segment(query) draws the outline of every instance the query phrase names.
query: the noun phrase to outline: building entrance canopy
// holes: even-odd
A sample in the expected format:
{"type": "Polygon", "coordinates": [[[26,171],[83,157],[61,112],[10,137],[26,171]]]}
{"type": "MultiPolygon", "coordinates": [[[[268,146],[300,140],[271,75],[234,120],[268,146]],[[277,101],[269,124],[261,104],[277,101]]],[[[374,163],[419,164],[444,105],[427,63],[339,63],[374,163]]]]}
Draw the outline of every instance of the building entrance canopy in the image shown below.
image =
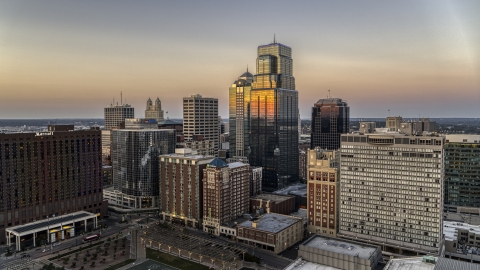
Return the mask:
{"type": "MultiPolygon", "coordinates": [[[[57,231],[61,231],[70,228],[70,226],[74,227],[74,223],[77,222],[84,221],[85,227],[88,219],[94,219],[94,227],[98,226],[97,225],[97,215],[95,214],[84,211],[76,212],[56,217],[49,218],[46,220],[37,221],[21,225],[8,228],[5,230],[7,238],[7,245],[10,245],[11,241],[11,236],[14,235],[16,236],[17,251],[20,249],[20,237],[26,235],[33,234],[35,239],[35,234],[38,232],[46,231],[49,233],[53,233],[57,231]]],[[[34,244],[35,247],[35,240],[34,244]]]]}

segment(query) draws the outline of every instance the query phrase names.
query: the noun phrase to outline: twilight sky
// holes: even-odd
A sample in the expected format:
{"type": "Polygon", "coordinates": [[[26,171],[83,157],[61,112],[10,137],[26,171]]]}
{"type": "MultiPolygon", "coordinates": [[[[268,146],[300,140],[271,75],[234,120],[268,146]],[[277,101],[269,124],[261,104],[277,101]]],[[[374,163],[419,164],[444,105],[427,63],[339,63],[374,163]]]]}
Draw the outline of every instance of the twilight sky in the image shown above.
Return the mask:
{"type": "Polygon", "coordinates": [[[326,97],[330,88],[332,96],[348,100],[352,117],[386,117],[390,108],[391,114],[410,117],[480,117],[480,1],[423,1],[419,0],[401,1],[170,1],[40,1],[2,0],[0,4],[0,118],[103,118],[103,107],[119,100],[121,90],[126,101],[134,106],[137,117],[143,117],[147,98],[161,98],[163,108],[171,118],[182,117],[182,98],[195,94],[218,98],[222,117],[228,117],[228,89],[236,78],[245,71],[247,64],[254,72],[257,46],[270,43],[275,32],[277,41],[292,47],[294,68],[302,118],[310,118],[311,107],[318,99],[326,97]]]}

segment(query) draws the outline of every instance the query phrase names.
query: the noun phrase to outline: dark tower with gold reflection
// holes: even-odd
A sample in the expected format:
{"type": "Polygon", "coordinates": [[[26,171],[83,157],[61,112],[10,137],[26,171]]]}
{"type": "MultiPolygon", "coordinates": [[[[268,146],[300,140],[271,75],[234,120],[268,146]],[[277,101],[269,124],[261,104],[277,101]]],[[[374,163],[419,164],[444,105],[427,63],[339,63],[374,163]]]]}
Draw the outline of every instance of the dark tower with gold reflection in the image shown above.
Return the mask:
{"type": "Polygon", "coordinates": [[[261,166],[263,170],[262,191],[273,191],[284,187],[298,180],[298,93],[295,89],[295,81],[293,73],[292,49],[275,41],[271,44],[258,46],[257,66],[251,93],[251,115],[250,152],[249,159],[251,166],[261,166]]]}

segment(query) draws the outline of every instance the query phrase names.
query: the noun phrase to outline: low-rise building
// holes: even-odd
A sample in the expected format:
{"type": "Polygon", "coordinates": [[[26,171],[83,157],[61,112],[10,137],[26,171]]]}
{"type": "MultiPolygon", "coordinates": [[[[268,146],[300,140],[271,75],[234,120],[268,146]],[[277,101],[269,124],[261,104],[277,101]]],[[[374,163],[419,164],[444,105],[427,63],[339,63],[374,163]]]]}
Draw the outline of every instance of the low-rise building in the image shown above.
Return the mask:
{"type": "Polygon", "coordinates": [[[299,246],[298,256],[307,261],[320,264],[347,270],[353,269],[364,270],[371,270],[375,269],[379,263],[383,261],[382,252],[379,246],[372,245],[346,240],[340,240],[333,238],[318,235],[314,235],[308,239],[299,246]]]}
{"type": "Polygon", "coordinates": [[[264,193],[255,196],[255,197],[250,198],[250,213],[256,212],[257,214],[270,213],[275,213],[279,214],[288,215],[295,210],[295,197],[290,195],[284,195],[269,193],[264,193]]]}
{"type": "Polygon", "coordinates": [[[445,249],[444,256],[448,258],[458,259],[463,260],[467,260],[476,263],[480,263],[480,226],[464,223],[452,221],[444,221],[443,225],[444,241],[445,249]]]}
{"type": "Polygon", "coordinates": [[[384,270],[448,270],[452,270],[456,269],[461,270],[480,270],[480,265],[462,261],[447,258],[439,257],[423,256],[425,257],[411,257],[394,259],[390,259],[384,270]]]}
{"type": "Polygon", "coordinates": [[[296,217],[272,213],[268,213],[256,219],[243,222],[237,226],[237,238],[239,242],[245,243],[260,248],[272,251],[277,254],[281,252],[302,239],[304,234],[303,219],[296,217]]]}

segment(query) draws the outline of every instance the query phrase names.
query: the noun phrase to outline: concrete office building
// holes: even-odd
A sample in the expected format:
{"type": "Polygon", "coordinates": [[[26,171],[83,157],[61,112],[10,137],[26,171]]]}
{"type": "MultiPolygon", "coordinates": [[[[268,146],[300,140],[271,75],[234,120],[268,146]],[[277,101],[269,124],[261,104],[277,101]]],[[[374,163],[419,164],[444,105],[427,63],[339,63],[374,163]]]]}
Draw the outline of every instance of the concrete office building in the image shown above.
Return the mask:
{"type": "Polygon", "coordinates": [[[237,238],[239,242],[245,243],[251,245],[255,245],[256,247],[272,251],[277,254],[291,246],[303,238],[304,232],[303,219],[298,217],[291,216],[271,213],[267,213],[256,219],[243,222],[237,225],[237,238]]]}
{"type": "Polygon", "coordinates": [[[437,255],[442,244],[442,223],[444,164],[444,137],[422,136],[411,136],[390,133],[388,134],[372,134],[362,135],[354,134],[342,135],[341,139],[340,180],[340,227],[338,236],[381,245],[385,255],[423,255],[437,255]]]}
{"type": "Polygon", "coordinates": [[[175,130],[159,130],[155,119],[126,119],[126,129],[113,130],[112,154],[113,166],[113,188],[105,190],[105,197],[116,197],[116,200],[111,200],[112,204],[124,208],[134,209],[143,208],[154,208],[158,207],[159,188],[159,161],[158,156],[162,154],[174,153],[175,149],[176,139],[175,130]]]}
{"type": "Polygon", "coordinates": [[[359,270],[372,270],[377,269],[379,262],[383,262],[382,252],[379,246],[337,239],[318,235],[314,235],[299,246],[298,256],[307,261],[344,270],[358,269],[359,270]]]}
{"type": "Polygon", "coordinates": [[[330,151],[322,151],[318,148],[313,150],[308,150],[307,172],[308,176],[307,183],[308,188],[307,201],[307,213],[308,219],[307,230],[312,233],[320,234],[335,237],[338,231],[339,183],[338,152],[330,151]]]}
{"type": "MultiPolygon", "coordinates": [[[[102,216],[106,215],[107,207],[107,202],[103,200],[102,191],[101,135],[99,130],[74,130],[74,125],[50,125],[47,132],[29,133],[0,133],[0,242],[6,244],[5,229],[15,226],[24,225],[49,217],[72,213],[78,211],[87,211],[102,216]]],[[[49,238],[44,237],[44,239],[50,242],[49,238]]]]}
{"type": "Polygon", "coordinates": [[[134,118],[134,108],[127,104],[118,105],[112,105],[111,103],[110,107],[104,108],[104,125],[105,129],[111,129],[120,127],[121,124],[128,118],[134,118]]]}
{"type": "Polygon", "coordinates": [[[214,158],[211,156],[198,155],[192,154],[192,150],[187,148],[177,148],[174,154],[161,155],[159,158],[160,166],[160,175],[159,180],[161,201],[160,199],[159,209],[163,220],[198,228],[202,222],[203,214],[203,171],[214,158]]]}
{"type": "Polygon", "coordinates": [[[203,230],[211,234],[220,235],[220,226],[230,222],[248,212],[249,208],[249,196],[250,190],[249,186],[250,180],[250,165],[239,162],[236,162],[227,164],[219,158],[214,158],[203,171],[203,230]]]}
{"type": "Polygon", "coordinates": [[[387,117],[386,120],[386,128],[391,131],[398,132],[401,127],[401,122],[402,124],[403,118],[400,116],[395,116],[393,117],[387,117]]]}
{"type": "Polygon", "coordinates": [[[161,102],[157,96],[157,98],[154,105],[151,100],[150,97],[147,101],[145,113],[145,118],[148,119],[154,119],[158,122],[160,122],[164,121],[164,111],[163,111],[161,106],[161,102]]]}
{"type": "Polygon", "coordinates": [[[250,118],[250,109],[251,93],[253,80],[253,76],[248,70],[240,76],[238,78],[229,89],[229,147],[231,156],[244,157],[248,157],[250,149],[249,139],[251,123],[250,118]]]}
{"type": "Polygon", "coordinates": [[[214,154],[216,155],[219,149],[219,134],[218,107],[218,99],[203,97],[197,94],[190,97],[183,97],[183,132],[185,141],[194,141],[194,135],[203,135],[204,140],[212,141],[214,145],[214,154]]]}
{"type": "Polygon", "coordinates": [[[262,190],[270,192],[285,187],[294,182],[298,181],[298,97],[298,92],[295,88],[295,80],[293,73],[292,49],[275,41],[271,44],[259,46],[257,50],[257,73],[253,79],[251,95],[251,118],[249,163],[253,166],[263,167],[263,173],[262,190]]]}
{"type": "Polygon", "coordinates": [[[340,146],[340,135],[349,132],[349,108],[347,102],[337,98],[319,99],[314,105],[312,109],[311,138],[311,142],[310,149],[313,149],[317,147],[327,150],[337,150],[340,146]]]}

